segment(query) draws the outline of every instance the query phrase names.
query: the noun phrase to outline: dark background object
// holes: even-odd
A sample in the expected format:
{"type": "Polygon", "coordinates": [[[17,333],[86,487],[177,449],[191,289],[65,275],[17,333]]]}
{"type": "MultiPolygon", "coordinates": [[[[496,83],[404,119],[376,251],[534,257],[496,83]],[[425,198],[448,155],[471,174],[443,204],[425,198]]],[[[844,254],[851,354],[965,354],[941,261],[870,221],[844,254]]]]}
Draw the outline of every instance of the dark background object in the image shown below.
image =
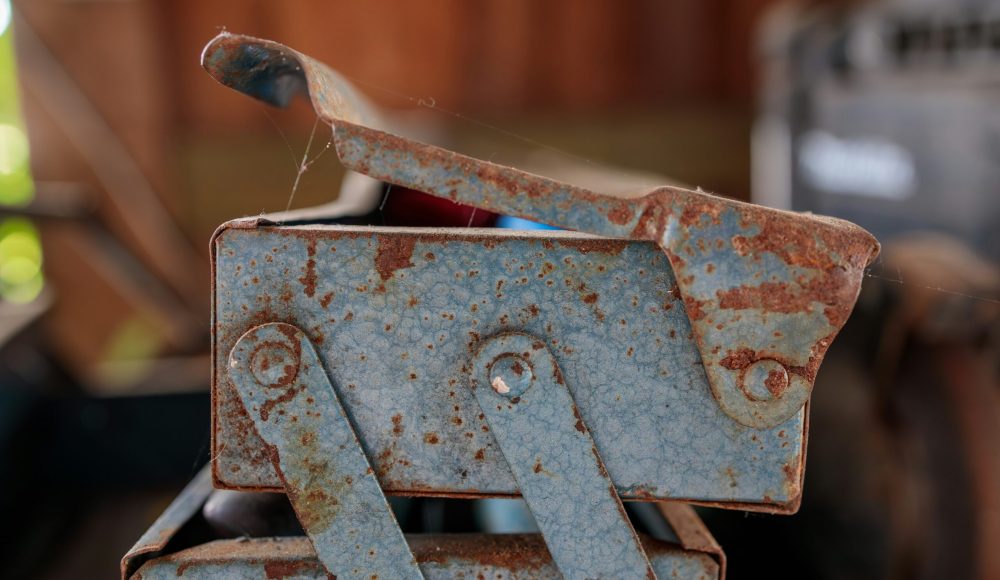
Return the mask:
{"type": "Polygon", "coordinates": [[[951,2],[869,2],[848,9],[832,6],[775,13],[762,35],[760,142],[754,152],[762,202],[842,217],[863,226],[885,242],[910,230],[932,230],[956,236],[993,261],[1000,260],[1000,196],[996,191],[1000,168],[997,152],[1000,144],[1000,5],[990,0],[951,2]]]}

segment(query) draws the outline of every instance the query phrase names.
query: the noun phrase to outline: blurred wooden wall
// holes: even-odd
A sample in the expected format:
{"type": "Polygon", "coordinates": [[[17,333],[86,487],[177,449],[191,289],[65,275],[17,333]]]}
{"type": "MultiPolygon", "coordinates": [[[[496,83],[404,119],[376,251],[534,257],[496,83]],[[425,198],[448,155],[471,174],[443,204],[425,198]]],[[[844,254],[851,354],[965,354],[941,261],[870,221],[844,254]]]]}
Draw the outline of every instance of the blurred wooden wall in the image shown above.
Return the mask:
{"type": "MultiPolygon", "coordinates": [[[[164,9],[168,13],[177,114],[182,125],[207,130],[237,129],[262,123],[259,113],[217,88],[197,66],[196,56],[209,38],[222,29],[276,39],[325,62],[350,77],[412,96],[429,97],[465,112],[585,111],[663,106],[683,101],[718,100],[749,101],[753,91],[751,35],[759,16],[774,0],[512,0],[501,1],[431,0],[416,2],[377,0],[365,2],[320,0],[227,2],[177,0],[164,9]]],[[[394,102],[376,89],[371,91],[373,98],[394,102]]]]}

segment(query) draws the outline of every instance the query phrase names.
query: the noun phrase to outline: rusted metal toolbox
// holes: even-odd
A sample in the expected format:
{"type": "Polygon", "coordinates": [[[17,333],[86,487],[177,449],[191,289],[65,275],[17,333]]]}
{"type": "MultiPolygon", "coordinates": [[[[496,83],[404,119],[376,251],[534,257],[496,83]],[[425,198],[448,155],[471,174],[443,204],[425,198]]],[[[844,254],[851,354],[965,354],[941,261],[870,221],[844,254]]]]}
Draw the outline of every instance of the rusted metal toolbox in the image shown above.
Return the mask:
{"type": "Polygon", "coordinates": [[[809,394],[822,357],[854,306],[865,267],[879,250],[873,237],[848,222],[766,209],[669,186],[611,196],[465,156],[398,136],[345,80],[329,69],[281,44],[223,33],[206,47],[203,65],[220,82],[265,102],[283,106],[296,94],[309,95],[319,117],[333,128],[332,144],[345,167],[377,180],[486,210],[562,227],[565,231],[348,226],[267,216],[224,223],[213,238],[213,435],[211,482],[220,489],[285,492],[308,539],[210,543],[171,553],[170,537],[200,508],[209,482],[197,481],[123,561],[123,576],[261,575],[277,561],[288,576],[355,578],[519,577],[616,578],[721,576],[721,554],[690,508],[662,502],[685,502],[755,511],[793,513],[802,494],[809,394]],[[470,498],[523,496],[541,536],[403,537],[384,494],[470,498]],[[661,502],[675,544],[637,536],[621,501],[661,502]]]}

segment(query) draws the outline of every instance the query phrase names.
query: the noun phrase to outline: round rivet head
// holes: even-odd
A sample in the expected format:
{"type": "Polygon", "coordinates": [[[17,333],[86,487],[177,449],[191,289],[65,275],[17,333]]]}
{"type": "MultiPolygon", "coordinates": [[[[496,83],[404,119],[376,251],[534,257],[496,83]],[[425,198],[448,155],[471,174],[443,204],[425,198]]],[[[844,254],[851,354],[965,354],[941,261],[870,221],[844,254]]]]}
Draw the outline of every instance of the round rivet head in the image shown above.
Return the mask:
{"type": "Polygon", "coordinates": [[[509,398],[520,397],[533,382],[533,372],[529,363],[522,357],[512,354],[505,354],[495,359],[490,368],[489,376],[491,386],[495,392],[509,398]]]}
{"type": "Polygon", "coordinates": [[[755,401],[767,401],[780,398],[788,387],[790,379],[786,368],[780,362],[770,359],[763,359],[755,362],[746,369],[743,376],[742,388],[747,397],[755,401]]]}
{"type": "Polygon", "coordinates": [[[290,346],[279,342],[268,341],[261,344],[254,350],[250,362],[251,372],[256,381],[261,385],[267,387],[281,388],[289,386],[295,379],[298,373],[300,363],[299,358],[290,346]]]}

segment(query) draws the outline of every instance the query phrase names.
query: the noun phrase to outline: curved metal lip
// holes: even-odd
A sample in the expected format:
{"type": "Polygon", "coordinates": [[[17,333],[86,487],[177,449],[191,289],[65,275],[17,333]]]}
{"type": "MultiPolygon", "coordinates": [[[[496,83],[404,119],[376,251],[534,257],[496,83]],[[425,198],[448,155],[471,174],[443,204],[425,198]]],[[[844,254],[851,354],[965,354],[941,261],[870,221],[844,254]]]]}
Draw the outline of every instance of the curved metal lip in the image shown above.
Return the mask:
{"type": "Polygon", "coordinates": [[[266,103],[283,108],[297,96],[308,97],[320,119],[332,126],[334,148],[345,167],[370,177],[482,209],[603,236],[657,242],[670,259],[714,396],[727,415],[743,425],[761,429],[777,426],[801,410],[809,396],[822,358],[856,303],[865,269],[879,253],[879,244],[869,232],[842,219],[772,209],[671,186],[622,193],[598,192],[467,156],[400,136],[344,76],[303,54],[273,41],[223,32],[206,45],[201,65],[220,83],[266,103]],[[788,383],[770,401],[752,398],[744,381],[749,367],[762,360],[777,361],[788,373],[788,383]]]}

